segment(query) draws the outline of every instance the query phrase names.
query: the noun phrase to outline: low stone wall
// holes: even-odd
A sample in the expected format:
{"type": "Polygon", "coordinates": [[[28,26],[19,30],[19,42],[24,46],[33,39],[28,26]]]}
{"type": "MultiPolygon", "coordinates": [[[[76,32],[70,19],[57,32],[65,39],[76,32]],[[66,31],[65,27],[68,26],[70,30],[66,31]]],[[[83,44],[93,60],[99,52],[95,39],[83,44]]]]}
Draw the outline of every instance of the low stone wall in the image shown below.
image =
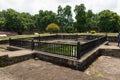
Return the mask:
{"type": "Polygon", "coordinates": [[[118,42],[117,37],[112,36],[108,36],[107,39],[109,42],[117,42],[117,40],[118,42]]]}
{"type": "Polygon", "coordinates": [[[120,50],[117,50],[113,49],[115,50],[103,49],[98,49],[98,50],[93,53],[93,54],[89,56],[84,60],[80,62],[79,60],[71,59],[58,56],[54,56],[54,54],[49,55],[47,54],[40,53],[36,53],[36,57],[40,59],[41,60],[42,60],[54,63],[55,64],[65,66],[70,68],[75,69],[82,71],[86,70],[89,66],[90,65],[99,57],[103,55],[106,56],[119,57],[120,59],[120,52],[119,54],[120,50]]]}
{"type": "Polygon", "coordinates": [[[13,51],[22,50],[23,48],[12,46],[10,46],[8,47],[7,48],[8,51],[13,51]]]}
{"type": "Polygon", "coordinates": [[[90,65],[99,57],[103,55],[106,56],[110,56],[120,58],[120,52],[119,54],[120,50],[118,49],[112,49],[114,50],[108,49],[99,49],[95,51],[91,54],[93,55],[90,55],[87,57],[82,61],[76,60],[78,59],[63,56],[54,54],[46,53],[47,52],[33,51],[35,52],[30,54],[24,55],[13,57],[9,57],[8,55],[4,55],[0,56],[0,67],[2,67],[10,65],[23,61],[30,59],[37,59],[35,58],[42,60],[50,62],[54,64],[55,64],[67,67],[74,69],[76,69],[82,71],[83,71],[89,67],[89,65],[90,65]]]}
{"type": "Polygon", "coordinates": [[[115,58],[120,58],[120,49],[101,49],[101,51],[102,55],[106,56],[117,57],[115,58]]]}
{"type": "Polygon", "coordinates": [[[52,54],[48,55],[49,54],[45,53],[36,52],[35,54],[38,59],[42,60],[53,63],[54,64],[56,64],[62,66],[68,67],[73,69],[77,69],[77,67],[78,61],[74,59],[71,59],[63,57],[60,55],[56,55],[52,54]]]}
{"type": "Polygon", "coordinates": [[[67,58],[59,56],[55,56],[54,54],[47,55],[49,54],[45,53],[47,54],[43,53],[36,53],[36,57],[41,60],[47,61],[55,64],[67,67],[74,69],[81,70],[79,71],[84,71],[85,69],[89,67],[89,65],[93,63],[100,55],[101,57],[101,50],[99,50],[94,53],[93,54],[93,55],[88,57],[88,58],[81,62],[79,60],[67,58]]]}
{"type": "Polygon", "coordinates": [[[30,59],[34,57],[34,54],[28,54],[30,55],[25,55],[13,57],[9,57],[8,55],[0,56],[0,67],[2,67],[10,65],[23,61],[30,59]]]}
{"type": "Polygon", "coordinates": [[[78,64],[78,68],[81,72],[82,71],[86,70],[89,66],[90,65],[99,57],[102,55],[101,52],[101,50],[98,50],[96,51],[91,55],[86,58],[86,59],[79,63],[81,64],[78,64]]]}

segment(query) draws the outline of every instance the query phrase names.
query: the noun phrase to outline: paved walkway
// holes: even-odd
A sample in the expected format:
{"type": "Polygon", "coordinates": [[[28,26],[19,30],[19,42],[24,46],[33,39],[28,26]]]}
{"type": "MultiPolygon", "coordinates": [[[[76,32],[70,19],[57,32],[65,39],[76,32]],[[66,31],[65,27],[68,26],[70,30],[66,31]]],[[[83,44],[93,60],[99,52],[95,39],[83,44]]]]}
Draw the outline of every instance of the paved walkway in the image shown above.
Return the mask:
{"type": "Polygon", "coordinates": [[[113,43],[111,42],[107,45],[102,45],[98,48],[107,49],[120,49],[120,47],[117,46],[117,43],[113,43]]]}
{"type": "Polygon", "coordinates": [[[27,50],[23,49],[25,50],[12,51],[0,52],[0,56],[7,55],[10,57],[12,57],[24,55],[30,54],[34,52],[35,51],[29,50],[27,50]]]}
{"type": "Polygon", "coordinates": [[[111,42],[107,45],[106,46],[104,42],[103,45],[98,46],[100,47],[97,47],[94,49],[88,52],[88,55],[87,52],[85,56],[84,54],[81,58],[80,60],[79,58],[79,62],[83,62],[85,60],[90,56],[94,54],[92,53],[95,53],[97,50],[102,49],[120,49],[120,47],[117,46],[117,43],[113,43],[111,42]]]}
{"type": "Polygon", "coordinates": [[[90,65],[90,67],[85,70],[85,74],[86,73],[89,75],[96,77],[100,77],[100,76],[104,78],[107,78],[111,80],[120,80],[120,58],[117,58],[109,56],[100,56],[95,62],[90,65]]]}
{"type": "MultiPolygon", "coordinates": [[[[0,67],[0,73],[2,76],[1,78],[0,76],[0,80],[105,80],[101,78],[94,78],[83,73],[79,71],[77,71],[67,68],[55,65],[54,65],[51,63],[50,63],[43,61],[40,60],[36,61],[31,59],[31,60],[26,61],[19,63],[6,67],[5,66],[2,70],[0,67]],[[35,77],[32,77],[33,76],[35,77]]],[[[9,57],[19,56],[33,53],[35,51],[29,50],[17,50],[19,51],[5,52],[0,52],[0,55],[7,55],[7,53],[9,57]]],[[[111,49],[120,49],[117,45],[117,43],[111,43],[108,45],[102,45],[97,48],[98,50],[98,48],[111,49]]]]}
{"type": "Polygon", "coordinates": [[[9,66],[5,67],[1,69],[0,70],[0,80],[106,80],[108,79],[104,79],[100,77],[97,78],[90,76],[87,75],[82,72],[76,70],[72,70],[72,69],[60,66],[55,65],[51,63],[39,60],[35,60],[31,59],[26,61],[25,61],[9,66]]]}

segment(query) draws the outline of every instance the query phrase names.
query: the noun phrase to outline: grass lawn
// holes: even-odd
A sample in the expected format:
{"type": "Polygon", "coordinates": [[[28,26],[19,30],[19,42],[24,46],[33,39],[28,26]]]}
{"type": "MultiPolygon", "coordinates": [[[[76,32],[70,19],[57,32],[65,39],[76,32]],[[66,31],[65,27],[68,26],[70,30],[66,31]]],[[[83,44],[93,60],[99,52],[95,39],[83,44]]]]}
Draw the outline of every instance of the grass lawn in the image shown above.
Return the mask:
{"type": "Polygon", "coordinates": [[[0,37],[0,40],[8,40],[9,38],[13,39],[24,38],[28,38],[40,36],[45,36],[56,35],[54,34],[50,34],[44,33],[46,34],[39,34],[33,35],[35,34],[27,35],[19,35],[6,37],[0,37]]]}
{"type": "Polygon", "coordinates": [[[77,46],[73,45],[75,46],[66,45],[62,45],[56,44],[58,45],[48,44],[42,44],[42,46],[40,46],[36,47],[36,51],[37,50],[53,53],[62,55],[71,56],[75,56],[73,57],[77,56],[77,46]]]}
{"type": "MultiPolygon", "coordinates": [[[[35,34],[27,35],[19,35],[7,37],[0,37],[0,40],[8,40],[10,38],[14,39],[21,38],[27,38],[40,36],[44,36],[57,35],[55,34],[51,34],[45,33],[43,34],[39,34],[33,35],[35,34]]],[[[91,35],[96,36],[105,35],[106,33],[97,33],[93,34],[89,33],[58,33],[56,34],[63,35],[76,35],[74,34],[83,35],[91,35]]],[[[107,33],[107,35],[110,36],[117,36],[119,34],[117,33],[107,33]]]]}

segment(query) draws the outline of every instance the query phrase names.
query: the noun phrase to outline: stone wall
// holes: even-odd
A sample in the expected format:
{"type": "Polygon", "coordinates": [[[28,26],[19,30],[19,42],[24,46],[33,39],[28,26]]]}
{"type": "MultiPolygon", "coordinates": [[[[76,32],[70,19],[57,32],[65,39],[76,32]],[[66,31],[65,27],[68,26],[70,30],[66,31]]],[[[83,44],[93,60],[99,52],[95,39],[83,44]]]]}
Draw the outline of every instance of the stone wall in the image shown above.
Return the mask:
{"type": "Polygon", "coordinates": [[[101,51],[102,55],[106,56],[117,57],[115,58],[120,58],[120,49],[101,49],[102,53],[101,51]]]}
{"type": "Polygon", "coordinates": [[[62,66],[68,67],[73,69],[77,69],[77,65],[78,63],[76,59],[71,59],[63,57],[65,56],[51,54],[49,55],[46,53],[42,53],[36,52],[38,53],[35,53],[37,58],[41,60],[42,60],[53,63],[54,64],[56,64],[62,66]]]}
{"type": "Polygon", "coordinates": [[[47,61],[55,64],[67,67],[74,69],[81,70],[79,71],[84,71],[85,69],[89,67],[89,65],[93,63],[100,55],[101,57],[101,50],[99,50],[95,52],[90,56],[89,56],[84,60],[80,62],[79,60],[75,59],[71,59],[66,57],[62,57],[61,55],[58,56],[57,54],[57,56],[53,54],[48,55],[47,53],[36,53],[36,58],[40,59],[41,60],[47,61]]]}
{"type": "Polygon", "coordinates": [[[89,67],[89,65],[90,65],[99,57],[103,55],[106,56],[110,56],[120,58],[120,50],[118,49],[99,49],[93,52],[92,53],[92,54],[87,57],[82,61],[75,59],[77,58],[72,58],[65,56],[53,54],[48,53],[44,52],[36,51],[35,52],[30,54],[24,55],[13,57],[9,57],[8,55],[4,55],[0,56],[0,67],[2,67],[10,65],[23,61],[30,59],[38,59],[50,62],[54,64],[55,64],[67,67],[74,69],[79,69],[77,70],[83,71],[89,67]]]}
{"type": "Polygon", "coordinates": [[[30,55],[25,55],[13,57],[9,57],[8,55],[0,56],[0,67],[2,67],[10,65],[23,61],[30,59],[34,57],[34,54],[28,54],[30,55]]]}

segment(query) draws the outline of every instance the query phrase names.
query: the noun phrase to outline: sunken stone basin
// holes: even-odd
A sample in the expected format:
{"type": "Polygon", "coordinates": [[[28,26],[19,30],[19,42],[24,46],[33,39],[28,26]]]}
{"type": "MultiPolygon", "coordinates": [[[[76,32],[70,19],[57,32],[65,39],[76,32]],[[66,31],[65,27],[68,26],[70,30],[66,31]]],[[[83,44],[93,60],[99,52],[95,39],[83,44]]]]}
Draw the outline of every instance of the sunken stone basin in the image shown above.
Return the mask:
{"type": "Polygon", "coordinates": [[[107,80],[102,78],[98,77],[100,78],[95,78],[87,75],[82,72],[76,70],[72,70],[72,69],[60,66],[55,65],[51,63],[39,60],[30,59],[30,60],[25,61],[18,63],[8,66],[0,68],[0,80],[107,80]]]}
{"type": "Polygon", "coordinates": [[[111,80],[119,80],[120,78],[120,58],[117,58],[109,56],[100,56],[94,63],[90,65],[90,66],[85,72],[86,74],[96,77],[100,77],[107,78],[111,80]]]}

